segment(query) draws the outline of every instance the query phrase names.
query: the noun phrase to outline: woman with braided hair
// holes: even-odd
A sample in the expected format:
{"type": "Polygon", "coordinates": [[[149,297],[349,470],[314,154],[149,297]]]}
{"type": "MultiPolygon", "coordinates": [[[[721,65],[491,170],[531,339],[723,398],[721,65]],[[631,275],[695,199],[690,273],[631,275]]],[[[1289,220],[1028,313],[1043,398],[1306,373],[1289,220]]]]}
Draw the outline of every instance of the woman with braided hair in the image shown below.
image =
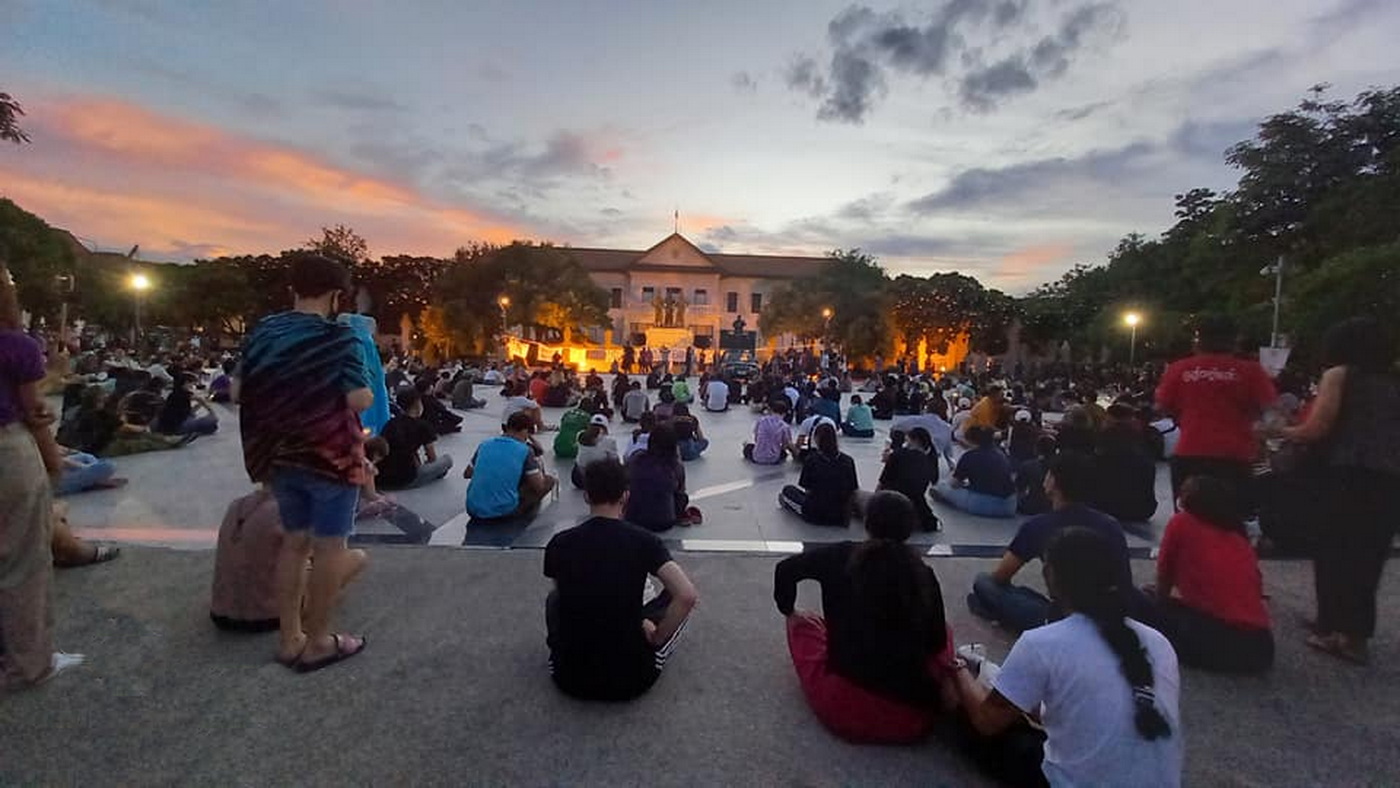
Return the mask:
{"type": "Polygon", "coordinates": [[[1081,528],[1067,528],[1048,546],[1044,577],[1052,597],[1066,613],[1065,619],[1023,633],[998,671],[964,649],[956,683],[960,700],[976,733],[985,738],[972,746],[984,762],[999,767],[1003,778],[1018,785],[1046,781],[1049,785],[1177,786],[1181,783],[1182,739],[1178,707],[1180,683],[1176,655],[1165,636],[1127,616],[1113,546],[1097,532],[1081,528]],[[1016,754],[987,752],[987,744],[1017,726],[1024,716],[1038,717],[1046,733],[1038,776],[1031,768],[1033,757],[1022,748],[1016,754]]]}

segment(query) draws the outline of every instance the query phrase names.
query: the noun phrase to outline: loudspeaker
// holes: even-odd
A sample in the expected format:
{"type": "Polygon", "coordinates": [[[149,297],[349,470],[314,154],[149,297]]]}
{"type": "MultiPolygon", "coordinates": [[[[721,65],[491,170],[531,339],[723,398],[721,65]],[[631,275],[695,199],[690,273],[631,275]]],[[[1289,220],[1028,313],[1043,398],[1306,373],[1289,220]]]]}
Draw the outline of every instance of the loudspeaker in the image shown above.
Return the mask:
{"type": "Polygon", "coordinates": [[[693,344],[697,349],[709,349],[712,345],[712,337],[708,335],[700,335],[694,337],[693,344]]]}
{"type": "Polygon", "coordinates": [[[631,340],[630,344],[636,347],[640,347],[646,345],[646,337],[645,333],[638,332],[631,334],[631,340]]]}

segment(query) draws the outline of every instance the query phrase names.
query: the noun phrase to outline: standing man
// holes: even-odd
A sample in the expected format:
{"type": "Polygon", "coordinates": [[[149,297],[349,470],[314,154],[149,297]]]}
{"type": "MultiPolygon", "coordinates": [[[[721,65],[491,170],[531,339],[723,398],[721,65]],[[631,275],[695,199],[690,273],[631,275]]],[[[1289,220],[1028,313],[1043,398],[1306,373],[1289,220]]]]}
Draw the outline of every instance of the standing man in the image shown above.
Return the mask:
{"type": "Polygon", "coordinates": [[[1176,419],[1180,429],[1180,438],[1171,461],[1171,479],[1174,499],[1178,496],[1183,482],[1191,475],[1209,475],[1228,481],[1247,499],[1252,463],[1258,451],[1252,427],[1265,409],[1273,404],[1277,397],[1275,388],[1267,373],[1257,361],[1231,355],[1236,338],[1236,328],[1232,320],[1222,315],[1204,317],[1197,329],[1196,355],[1174,362],[1166,369],[1156,394],[1158,408],[1176,419]]]}
{"type": "Polygon", "coordinates": [[[277,570],[280,637],[277,661],[300,672],[319,670],[360,653],[366,647],[365,637],[331,633],[332,606],[344,587],[364,568],[364,553],[347,549],[347,539],[353,525],[359,490],[367,475],[360,414],[374,403],[365,362],[355,331],[332,321],[350,287],[350,277],[342,264],[313,253],[302,253],[293,260],[290,272],[294,309],[264,318],[244,343],[241,366],[233,385],[233,399],[241,403],[240,425],[246,470],[254,483],[269,483],[277,500],[286,534],[279,556],[277,570]],[[314,559],[310,573],[306,570],[308,558],[314,559]]]}

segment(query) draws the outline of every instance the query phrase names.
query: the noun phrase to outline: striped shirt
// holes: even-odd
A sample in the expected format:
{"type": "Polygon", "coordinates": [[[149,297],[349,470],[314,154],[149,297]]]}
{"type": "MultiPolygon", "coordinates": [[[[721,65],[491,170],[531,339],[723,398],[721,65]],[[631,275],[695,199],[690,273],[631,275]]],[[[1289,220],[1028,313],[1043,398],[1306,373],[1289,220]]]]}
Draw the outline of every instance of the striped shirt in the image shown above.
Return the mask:
{"type": "Polygon", "coordinates": [[[347,405],[346,393],[370,386],[363,352],[353,330],[316,315],[291,311],[264,317],[244,343],[240,372],[241,430],[246,471],[254,482],[267,482],[276,466],[299,467],[355,486],[365,482],[363,435],[359,415],[347,405]]]}

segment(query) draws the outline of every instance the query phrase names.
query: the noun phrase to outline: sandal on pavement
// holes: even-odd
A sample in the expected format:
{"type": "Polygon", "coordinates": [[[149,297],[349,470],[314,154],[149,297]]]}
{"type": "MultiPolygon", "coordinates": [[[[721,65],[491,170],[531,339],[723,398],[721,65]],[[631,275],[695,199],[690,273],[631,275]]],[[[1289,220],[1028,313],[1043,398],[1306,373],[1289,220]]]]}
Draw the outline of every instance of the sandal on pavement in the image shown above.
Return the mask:
{"type": "Polygon", "coordinates": [[[1361,666],[1369,666],[1369,653],[1364,644],[1359,646],[1349,643],[1346,637],[1337,633],[1326,635],[1310,635],[1305,641],[1308,646],[1336,658],[1361,666]]]}
{"type": "Polygon", "coordinates": [[[362,636],[358,636],[334,634],[332,636],[335,646],[335,650],[327,656],[309,662],[298,659],[294,669],[299,673],[308,673],[318,671],[360,654],[367,646],[367,639],[362,636]],[[348,651],[343,644],[348,640],[353,638],[358,640],[358,646],[348,651]]]}

